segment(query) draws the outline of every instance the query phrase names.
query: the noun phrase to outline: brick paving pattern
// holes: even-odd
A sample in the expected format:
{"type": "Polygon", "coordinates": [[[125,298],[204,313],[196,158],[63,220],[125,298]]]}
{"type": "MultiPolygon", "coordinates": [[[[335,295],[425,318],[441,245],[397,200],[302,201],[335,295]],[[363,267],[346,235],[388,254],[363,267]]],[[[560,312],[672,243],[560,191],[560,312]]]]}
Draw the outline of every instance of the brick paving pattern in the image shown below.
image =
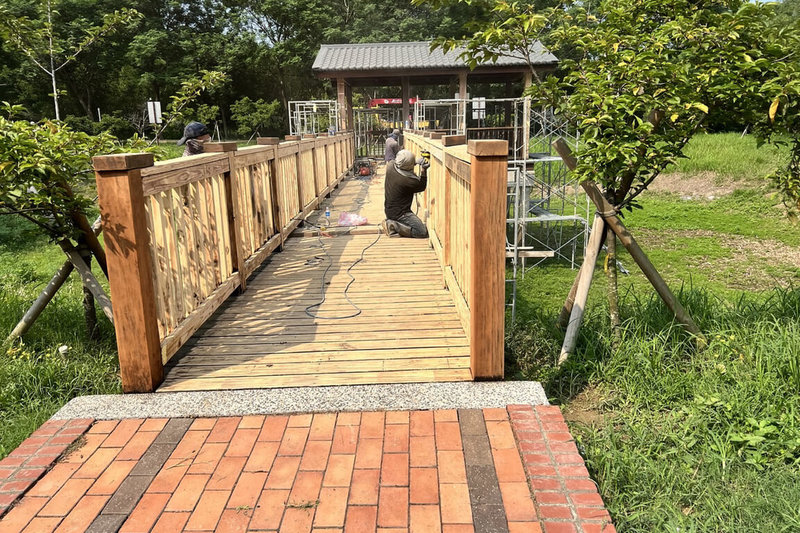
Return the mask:
{"type": "Polygon", "coordinates": [[[13,468],[40,468],[24,494],[0,520],[3,533],[67,531],[138,532],[216,531],[343,532],[521,533],[581,531],[615,531],[557,407],[510,406],[504,409],[307,414],[286,416],[253,416],[207,419],[128,419],[117,421],[87,421],[47,422],[15,456],[26,458],[13,468]],[[46,443],[64,430],[74,438],[88,429],[75,449],[58,460],[46,443]],[[34,447],[44,447],[49,454],[36,461],[34,447]]]}

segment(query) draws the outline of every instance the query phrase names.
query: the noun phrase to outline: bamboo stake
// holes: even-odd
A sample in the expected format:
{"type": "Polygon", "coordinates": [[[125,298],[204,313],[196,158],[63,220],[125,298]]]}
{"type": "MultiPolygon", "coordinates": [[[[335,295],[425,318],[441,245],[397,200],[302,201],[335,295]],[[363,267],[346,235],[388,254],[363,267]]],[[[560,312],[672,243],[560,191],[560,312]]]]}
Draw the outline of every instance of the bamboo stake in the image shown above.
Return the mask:
{"type": "Polygon", "coordinates": [[[85,287],[91,291],[104,313],[113,324],[114,321],[111,302],[101,286],[72,243],[67,240],[63,240],[58,243],[69,259],[72,264],[78,272],[85,287]]]}
{"type": "Polygon", "coordinates": [[[56,273],[9,335],[6,339],[6,343],[12,341],[24,335],[30,328],[61,287],[66,281],[74,268],[71,262],[66,261],[56,273]]]}
{"type": "MultiPolygon", "coordinates": [[[[74,268],[71,262],[67,260],[52,277],[50,282],[46,286],[8,336],[5,342],[10,342],[26,334],[55,295],[60,289],[66,281],[74,268]]],[[[92,225],[92,230],[95,235],[99,234],[101,227],[101,219],[99,216],[92,225]]]]}
{"type": "MultiPolygon", "coordinates": [[[[604,196],[596,184],[590,180],[584,180],[580,184],[590,198],[597,207],[599,213],[617,236],[675,317],[688,332],[696,337],[699,346],[703,347],[707,345],[707,340],[690,316],[672,293],[667,285],[654,266],[617,215],[615,209],[604,196]]],[[[568,145],[563,139],[560,138],[553,142],[553,146],[571,170],[575,169],[576,161],[568,145]]]]}
{"type": "Polygon", "coordinates": [[[604,222],[602,218],[596,213],[593,223],[589,246],[580,271],[579,280],[562,348],[558,361],[559,365],[563,364],[574,350],[576,345],[579,332],[589,293],[599,251],[603,237],[604,222]]]}
{"type": "MultiPolygon", "coordinates": [[[[574,304],[579,282],[581,278],[583,269],[585,264],[585,260],[581,266],[575,279],[565,302],[559,314],[557,321],[557,325],[559,329],[564,329],[568,326],[570,317],[574,304]]],[[[603,245],[605,236],[604,234],[597,245],[597,254],[598,254],[603,245]]],[[[585,253],[588,254],[590,249],[591,239],[586,248],[585,253]]]]}

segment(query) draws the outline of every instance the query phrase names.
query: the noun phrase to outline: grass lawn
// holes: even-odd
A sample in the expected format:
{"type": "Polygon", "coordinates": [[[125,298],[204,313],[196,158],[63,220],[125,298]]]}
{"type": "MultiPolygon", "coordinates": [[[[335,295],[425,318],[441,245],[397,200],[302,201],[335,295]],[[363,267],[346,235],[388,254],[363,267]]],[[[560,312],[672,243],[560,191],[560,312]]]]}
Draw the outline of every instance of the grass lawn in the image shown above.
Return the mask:
{"type": "Polygon", "coordinates": [[[673,320],[624,249],[619,258],[632,274],[620,277],[622,343],[612,347],[602,265],[596,273],[576,354],[561,369],[553,366],[563,335],[552,326],[576,273],[557,262],[530,271],[519,285],[518,322],[508,333],[507,358],[515,376],[542,380],[552,402],[560,404],[620,531],[800,531],[800,289],[800,228],[786,221],[778,199],[759,178],[782,157],[767,146],[756,152],[752,139],[727,134],[700,136],[687,152],[698,160],[682,161],[665,178],[665,182],[642,196],[643,209],[626,215],[627,225],[711,341],[707,349],[699,352],[673,320]]]}

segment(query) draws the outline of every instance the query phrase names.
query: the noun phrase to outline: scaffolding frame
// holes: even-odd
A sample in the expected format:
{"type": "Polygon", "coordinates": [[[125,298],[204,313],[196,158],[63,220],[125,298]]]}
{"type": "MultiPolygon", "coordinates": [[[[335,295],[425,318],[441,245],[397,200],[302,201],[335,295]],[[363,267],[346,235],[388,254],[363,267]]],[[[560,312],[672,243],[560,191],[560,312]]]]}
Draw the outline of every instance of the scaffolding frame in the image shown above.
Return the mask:
{"type": "Polygon", "coordinates": [[[334,100],[310,100],[306,101],[289,101],[289,117],[290,135],[296,135],[326,133],[333,133],[338,131],[340,108],[339,103],[334,100]]]}
{"type": "Polygon", "coordinates": [[[461,135],[465,134],[466,122],[466,110],[469,99],[448,99],[417,100],[414,104],[414,129],[435,131],[448,134],[461,135]],[[435,127],[431,128],[432,123],[435,127]]]}
{"type": "Polygon", "coordinates": [[[360,108],[354,109],[356,156],[362,158],[384,159],[386,138],[393,129],[403,129],[402,108],[382,107],[376,108],[360,108]]]}

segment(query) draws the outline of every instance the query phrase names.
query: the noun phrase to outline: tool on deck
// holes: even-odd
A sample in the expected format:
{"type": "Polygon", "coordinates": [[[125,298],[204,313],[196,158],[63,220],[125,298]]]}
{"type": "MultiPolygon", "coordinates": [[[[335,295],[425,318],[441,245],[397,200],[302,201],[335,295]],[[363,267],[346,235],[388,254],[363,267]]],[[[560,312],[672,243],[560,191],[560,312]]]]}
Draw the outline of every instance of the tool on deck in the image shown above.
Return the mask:
{"type": "MultiPolygon", "coordinates": [[[[417,206],[417,214],[421,219],[423,223],[426,223],[429,213],[427,208],[422,209],[422,214],[419,213],[422,203],[419,198],[419,193],[415,194],[415,199],[417,206]]],[[[420,155],[424,160],[428,167],[430,166],[430,159],[431,155],[429,150],[421,150],[420,155]]]]}

